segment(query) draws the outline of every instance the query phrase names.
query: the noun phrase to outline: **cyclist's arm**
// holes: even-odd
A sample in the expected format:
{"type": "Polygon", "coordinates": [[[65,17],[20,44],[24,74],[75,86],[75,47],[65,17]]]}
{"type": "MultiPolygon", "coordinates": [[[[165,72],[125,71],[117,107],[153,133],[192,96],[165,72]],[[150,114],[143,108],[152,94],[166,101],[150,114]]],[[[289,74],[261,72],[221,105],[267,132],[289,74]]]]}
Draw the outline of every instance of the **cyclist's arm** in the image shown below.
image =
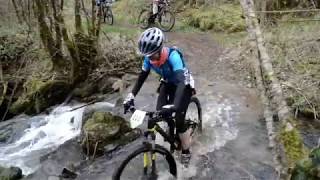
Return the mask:
{"type": "Polygon", "coordinates": [[[133,95],[136,96],[140,90],[143,84],[147,78],[150,72],[150,64],[149,62],[145,57],[144,62],[142,67],[142,71],[141,71],[137,80],[132,90],[133,95]]]}
{"type": "Polygon", "coordinates": [[[169,58],[169,62],[170,62],[173,68],[175,79],[176,83],[177,81],[177,86],[175,94],[174,103],[173,103],[174,105],[173,110],[176,111],[180,111],[181,109],[181,101],[183,100],[184,92],[186,87],[185,80],[184,65],[183,61],[180,56],[178,52],[174,51],[175,52],[172,52],[169,58]]]}

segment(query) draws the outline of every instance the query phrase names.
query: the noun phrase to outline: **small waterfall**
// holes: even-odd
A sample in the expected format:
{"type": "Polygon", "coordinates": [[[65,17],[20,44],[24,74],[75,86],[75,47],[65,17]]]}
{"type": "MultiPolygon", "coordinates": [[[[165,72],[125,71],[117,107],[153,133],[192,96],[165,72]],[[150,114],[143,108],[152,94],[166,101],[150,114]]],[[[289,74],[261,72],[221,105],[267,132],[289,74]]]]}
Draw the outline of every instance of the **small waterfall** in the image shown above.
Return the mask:
{"type": "MultiPolygon", "coordinates": [[[[82,119],[83,113],[85,108],[83,107],[78,109],[74,107],[68,106],[58,106],[47,116],[43,115],[33,116],[37,121],[33,121],[28,129],[25,129],[22,137],[13,143],[4,146],[0,148],[0,165],[5,166],[16,166],[22,169],[23,174],[27,175],[33,173],[36,169],[40,167],[40,157],[49,153],[53,151],[68,140],[74,138],[80,134],[82,125],[82,119]],[[75,108],[77,110],[72,110],[75,108]]],[[[97,103],[98,107],[102,103],[97,103]]],[[[109,102],[108,105],[112,105],[109,102]]]]}

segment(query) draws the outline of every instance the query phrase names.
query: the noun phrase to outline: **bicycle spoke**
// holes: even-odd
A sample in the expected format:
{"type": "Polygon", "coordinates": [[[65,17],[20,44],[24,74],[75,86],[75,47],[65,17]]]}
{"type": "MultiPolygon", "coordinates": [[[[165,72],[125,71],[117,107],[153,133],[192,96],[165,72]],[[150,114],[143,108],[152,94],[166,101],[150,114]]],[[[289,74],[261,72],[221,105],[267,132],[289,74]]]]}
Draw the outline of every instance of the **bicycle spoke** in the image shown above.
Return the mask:
{"type": "Polygon", "coordinates": [[[121,179],[145,179],[147,176],[149,179],[152,175],[152,177],[159,176],[165,172],[169,174],[168,170],[169,166],[164,156],[158,153],[156,153],[153,155],[151,155],[151,152],[145,152],[137,156],[128,163],[125,168],[121,176],[121,179]],[[154,168],[154,175],[152,172],[152,162],[153,160],[156,165],[154,168]]]}
{"type": "Polygon", "coordinates": [[[194,136],[194,133],[201,132],[202,130],[201,122],[202,124],[201,116],[199,116],[201,113],[200,107],[198,107],[198,103],[197,105],[194,101],[191,101],[189,105],[187,110],[185,120],[186,118],[186,123],[187,123],[189,127],[193,129],[192,136],[194,136]]]}

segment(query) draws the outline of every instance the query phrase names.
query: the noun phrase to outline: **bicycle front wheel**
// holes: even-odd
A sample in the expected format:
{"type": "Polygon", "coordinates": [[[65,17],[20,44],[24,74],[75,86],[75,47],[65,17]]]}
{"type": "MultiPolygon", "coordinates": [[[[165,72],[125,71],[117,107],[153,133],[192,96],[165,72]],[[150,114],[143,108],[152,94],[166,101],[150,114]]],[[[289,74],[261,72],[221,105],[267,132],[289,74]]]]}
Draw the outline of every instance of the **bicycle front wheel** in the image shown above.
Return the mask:
{"type": "Polygon", "coordinates": [[[150,11],[146,10],[142,10],[139,15],[138,18],[138,24],[141,29],[146,29],[149,27],[150,21],[149,23],[150,19],[150,11]]]}
{"type": "Polygon", "coordinates": [[[177,178],[177,168],[175,160],[171,154],[168,150],[161,146],[156,144],[154,151],[156,153],[153,155],[151,155],[151,146],[145,145],[140,146],[140,147],[129,155],[121,164],[116,170],[113,174],[113,180],[128,180],[135,179],[139,180],[144,179],[157,179],[159,174],[163,175],[167,173],[168,174],[170,173],[172,177],[177,178]],[[157,174],[153,174],[152,171],[151,163],[154,159],[156,165],[154,167],[157,174]]]}
{"type": "Polygon", "coordinates": [[[173,27],[175,23],[175,18],[174,14],[170,11],[166,10],[165,9],[158,18],[159,23],[160,27],[160,29],[166,32],[171,30],[173,27]]]}
{"type": "Polygon", "coordinates": [[[185,116],[186,123],[187,123],[189,127],[193,129],[193,135],[196,133],[202,133],[202,110],[201,105],[199,99],[195,97],[191,97],[191,99],[188,106],[186,113],[186,118],[185,116]]]}
{"type": "Polygon", "coordinates": [[[108,25],[113,25],[114,17],[113,19],[113,14],[111,8],[106,8],[104,12],[104,22],[110,24],[108,25]]]}

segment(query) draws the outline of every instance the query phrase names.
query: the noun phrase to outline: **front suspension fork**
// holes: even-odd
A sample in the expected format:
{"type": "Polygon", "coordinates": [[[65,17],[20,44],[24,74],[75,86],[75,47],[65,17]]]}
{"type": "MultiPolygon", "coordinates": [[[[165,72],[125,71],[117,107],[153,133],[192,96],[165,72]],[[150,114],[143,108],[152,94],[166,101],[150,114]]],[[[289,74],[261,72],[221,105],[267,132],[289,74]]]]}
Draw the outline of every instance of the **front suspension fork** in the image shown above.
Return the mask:
{"type": "Polygon", "coordinates": [[[151,129],[144,133],[144,135],[146,140],[144,143],[148,143],[148,137],[151,136],[151,144],[145,144],[147,145],[151,145],[151,151],[145,152],[144,153],[144,175],[147,175],[148,173],[148,167],[150,164],[149,155],[148,157],[148,152],[150,152],[151,160],[151,175],[153,179],[155,179],[157,178],[156,163],[155,145],[155,138],[156,140],[155,130],[153,129],[151,129]]]}

